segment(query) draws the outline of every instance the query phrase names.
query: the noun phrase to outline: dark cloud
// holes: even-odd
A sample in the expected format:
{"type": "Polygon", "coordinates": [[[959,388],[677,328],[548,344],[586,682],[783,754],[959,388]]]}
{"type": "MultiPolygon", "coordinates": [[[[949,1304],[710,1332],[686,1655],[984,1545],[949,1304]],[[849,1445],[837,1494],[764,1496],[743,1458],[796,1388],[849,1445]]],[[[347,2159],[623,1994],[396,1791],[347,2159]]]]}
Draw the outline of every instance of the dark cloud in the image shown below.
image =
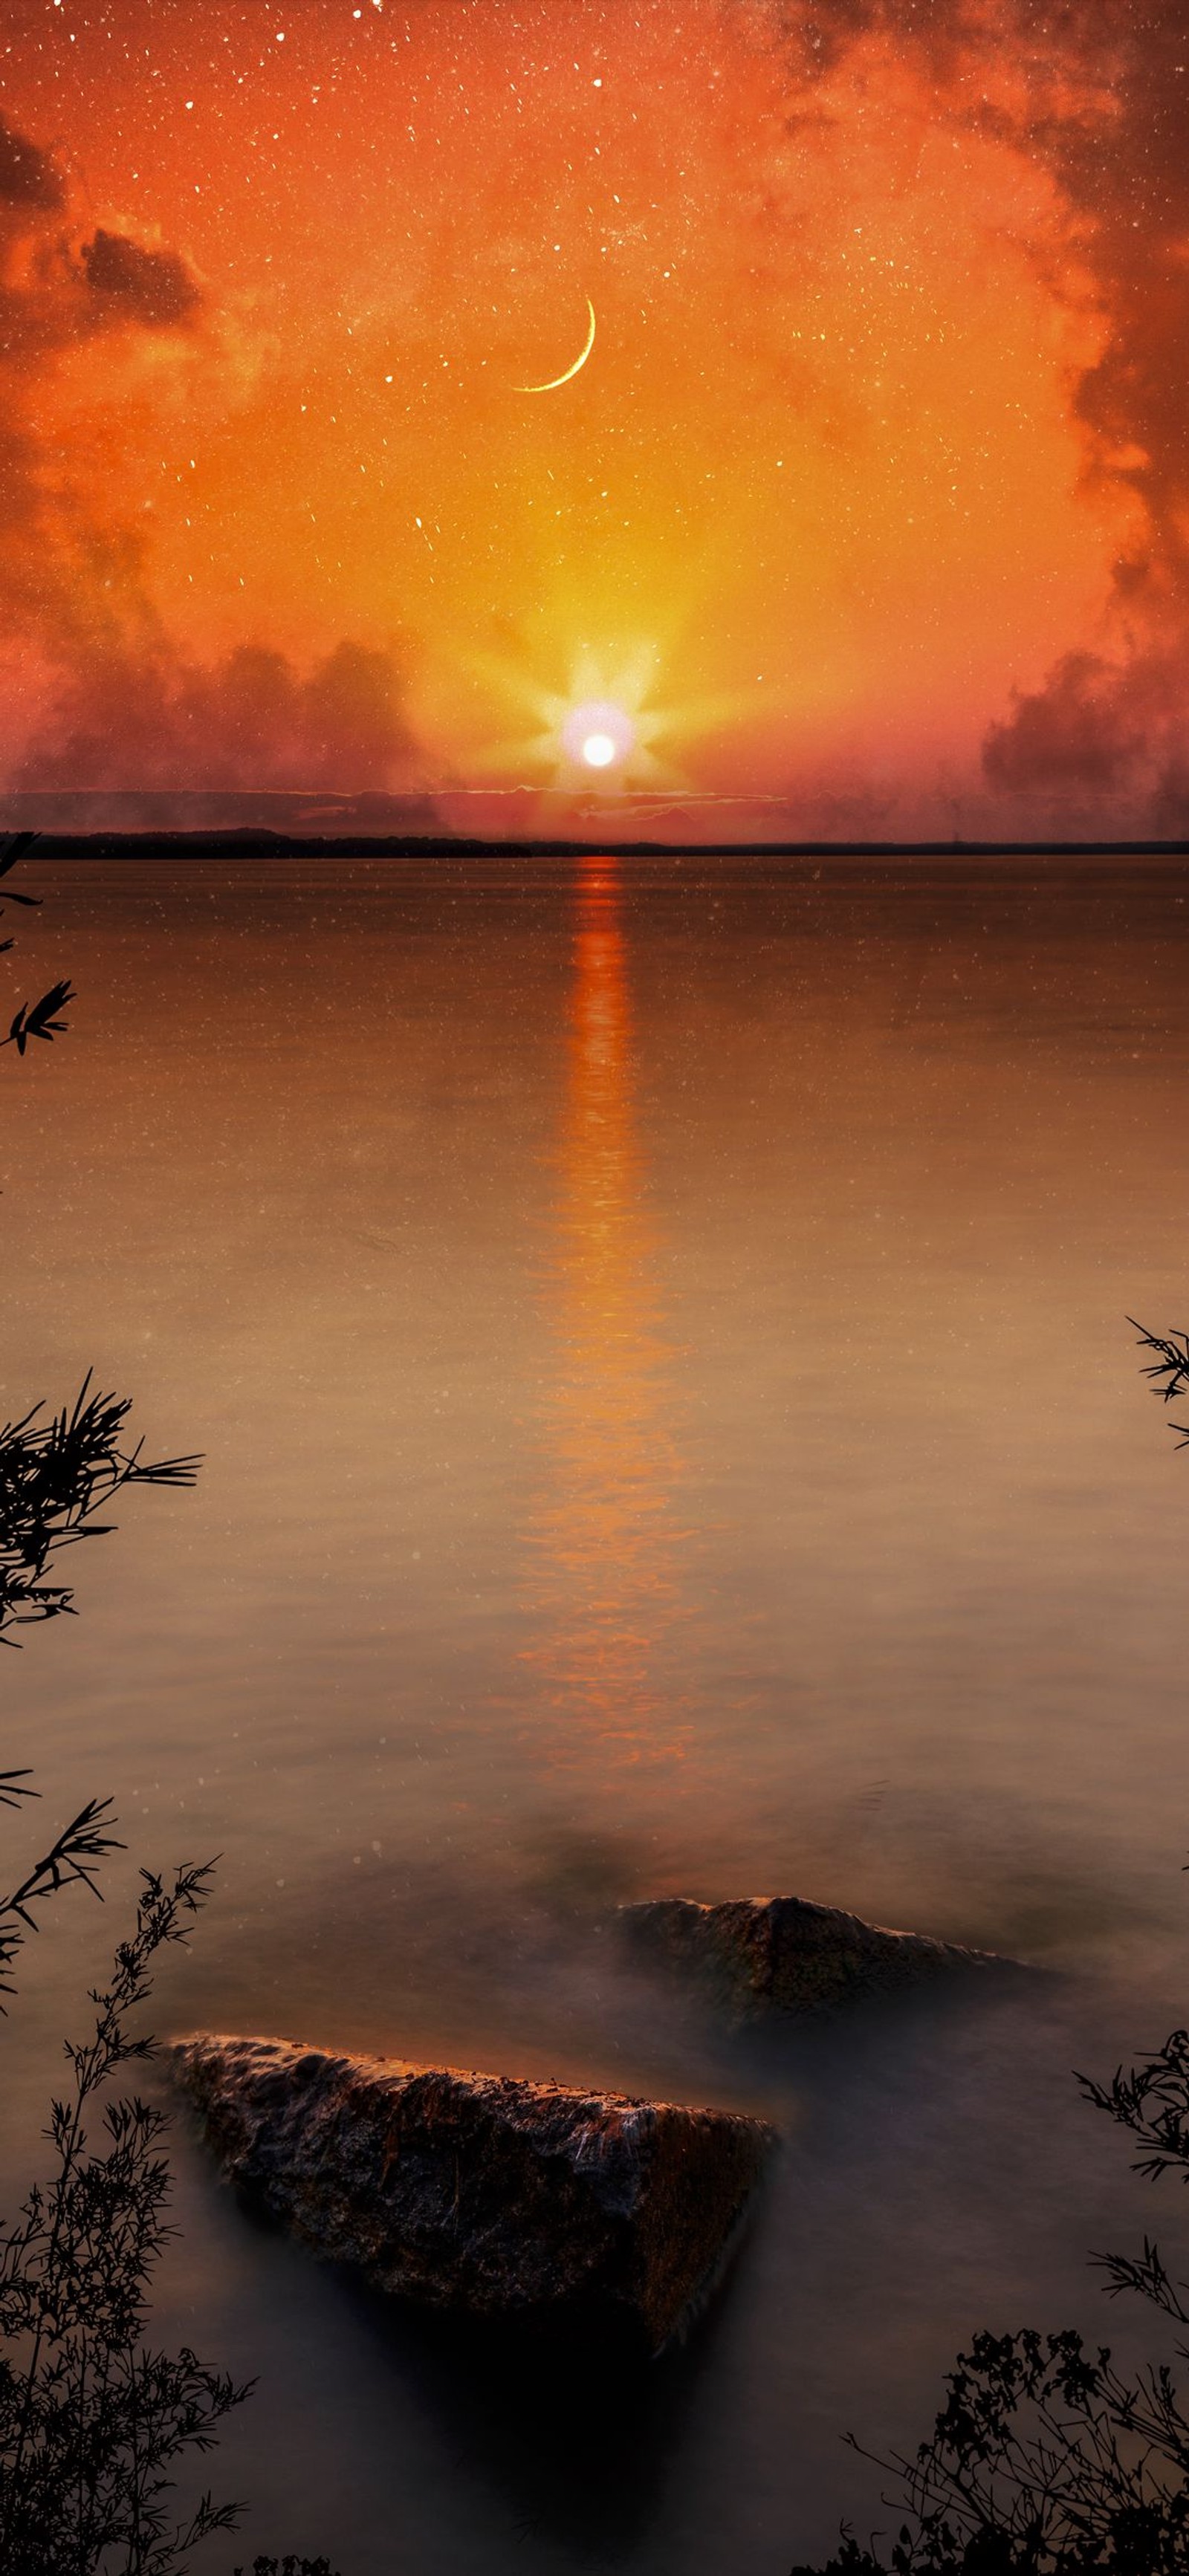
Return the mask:
{"type": "Polygon", "coordinates": [[[128,237],[99,228],[91,241],[83,244],[80,256],[87,284],[93,296],[109,300],[119,319],[138,322],[148,328],[167,328],[181,323],[197,310],[202,301],[201,291],[182,258],[176,252],[147,248],[128,237]]]}
{"type": "Polygon", "coordinates": [[[991,786],[1014,794],[1067,789],[1076,794],[1116,790],[1130,780],[1145,743],[1141,726],[1129,725],[1119,697],[1121,675],[1096,655],[1074,652],[1061,659],[1042,690],[1031,694],[1016,692],[1011,717],[989,729],[983,752],[983,770],[991,786]]]}
{"type": "Polygon", "coordinates": [[[1048,114],[1036,118],[1031,144],[1046,153],[1080,221],[1107,331],[1106,348],[1078,383],[1074,406],[1089,435],[1091,471],[1133,492],[1143,513],[1136,540],[1117,565],[1106,630],[1113,660],[1092,668],[1089,657],[1066,656],[1034,696],[1020,699],[1009,722],[988,735],[984,771],[993,786],[1058,793],[1067,782],[1097,789],[1107,809],[1114,792],[1131,801],[1132,819],[1157,832],[1185,830],[1184,792],[1175,785],[1189,662],[1189,201],[1189,15],[1181,1],[1140,10],[1125,0],[1101,0],[1047,17],[1038,0],[1021,11],[1022,30],[1038,51],[1063,45],[1083,69],[1098,74],[1098,91],[1062,117],[1056,81],[1048,114]]]}
{"type": "Polygon", "coordinates": [[[281,653],[243,646],[212,671],[179,665],[166,651],[135,657],[111,645],[65,682],[57,709],[12,783],[18,787],[99,790],[327,789],[345,792],[389,788],[407,776],[415,746],[404,715],[400,676],[390,655],[344,642],[304,677],[281,653]]]}
{"type": "Polygon", "coordinates": [[[1099,655],[1075,651],[1060,658],[1041,690],[1017,697],[1011,713],[987,733],[983,759],[985,779],[1000,794],[1098,797],[1148,795],[1151,814],[1167,815],[1183,788],[1174,787],[1170,730],[1179,722],[1189,654],[1189,6],[1178,0],[1011,0],[975,10],[961,0],[814,0],[805,12],[786,11],[786,42],[800,82],[818,85],[862,39],[876,35],[920,62],[940,121],[1000,135],[1050,170],[1067,211],[1071,251],[1091,281],[1106,343],[1072,390],[1075,415],[1085,428],[1088,476],[1131,493],[1138,504],[1136,537],[1117,566],[1099,655]]]}
{"type": "Polygon", "coordinates": [[[9,427],[20,427],[20,375],[35,373],[58,352],[114,328],[173,331],[193,323],[204,303],[202,289],[184,259],[172,248],[147,245],[113,228],[99,227],[85,240],[69,222],[68,192],[49,154],[0,118],[0,402],[9,427]]]}
{"type": "Polygon", "coordinates": [[[92,651],[96,634],[109,625],[117,575],[129,590],[130,547],[115,528],[95,526],[71,492],[63,458],[48,448],[43,424],[50,371],[62,353],[117,332],[177,332],[195,321],[202,303],[200,287],[174,251],[147,247],[112,229],[99,229],[78,249],[60,176],[46,152],[0,120],[0,637],[19,638],[24,648],[48,661],[92,651]]]}
{"type": "Polygon", "coordinates": [[[1189,763],[1179,751],[1170,758],[1155,788],[1149,810],[1150,827],[1154,834],[1173,839],[1189,839],[1189,763]]]}
{"type": "Polygon", "coordinates": [[[273,650],[244,646],[211,670],[179,657],[154,616],[143,558],[145,531],[94,518],[63,486],[59,460],[48,455],[40,425],[48,373],[61,352],[120,330],[148,334],[193,332],[205,309],[202,288],[179,253],[100,225],[81,240],[50,156],[0,122],[0,205],[6,243],[21,252],[0,282],[0,633],[22,638],[57,677],[55,704],[7,783],[35,788],[161,792],[285,789],[346,792],[388,789],[407,780],[414,753],[397,667],[389,655],[344,642],[305,674],[273,650]]]}
{"type": "Polygon", "coordinates": [[[1092,829],[1095,816],[1114,816],[1116,828],[1183,837],[1189,827],[1189,767],[1184,754],[1185,709],[1189,699],[1189,634],[1164,631],[1153,641],[1115,663],[1085,652],[1065,655],[1038,691],[1017,694],[1009,717],[989,730],[983,753],[984,774],[991,788],[1059,819],[1063,804],[1081,813],[1092,829]]]}
{"type": "MultiPolygon", "coordinates": [[[[1097,464],[1142,495],[1160,545],[1184,564],[1186,547],[1177,522],[1189,491],[1189,151],[1189,7],[1184,0],[1060,0],[1010,0],[976,11],[959,0],[816,0],[811,10],[785,15],[785,37],[801,79],[818,80],[858,41],[877,34],[926,69],[938,121],[1001,134],[1050,167],[1064,194],[1082,258],[1097,283],[1109,337],[1101,356],[1083,375],[1076,391],[1077,410],[1096,442],[1097,464]]],[[[1134,592],[1136,572],[1154,569],[1150,561],[1120,567],[1134,592]]]]}
{"type": "Polygon", "coordinates": [[[1104,8],[1073,13],[1068,23],[1085,61],[1099,64],[1108,85],[1099,112],[1050,121],[1037,134],[1081,219],[1107,329],[1106,347],[1078,384],[1074,405],[1089,435],[1091,470],[1133,492],[1142,513],[1136,540],[1117,565],[1106,631],[1115,662],[1092,671],[1075,656],[1060,661],[1036,696],[1020,699],[1007,726],[992,729],[984,749],[984,771],[994,787],[1056,791],[1078,772],[1087,786],[1098,776],[1106,800],[1115,786],[1138,800],[1134,818],[1156,832],[1184,833],[1186,821],[1184,769],[1178,753],[1189,665],[1189,286],[1189,11],[1167,5],[1142,13],[1109,0],[1104,8]]]}
{"type": "Polygon", "coordinates": [[[100,226],[84,239],[62,222],[66,192],[47,154],[0,124],[0,201],[8,244],[24,245],[0,290],[0,635],[20,636],[58,676],[56,703],[7,783],[38,788],[163,791],[238,789],[385,790],[407,778],[414,748],[402,707],[400,674],[389,655],[344,642],[305,675],[279,653],[245,646],[210,670],[179,658],[153,616],[143,562],[144,532],[93,519],[63,488],[59,461],[48,456],[40,426],[42,388],[59,353],[119,330],[153,334],[190,331],[204,310],[202,289],[179,253],[100,226]]]}
{"type": "Polygon", "coordinates": [[[0,207],[19,207],[46,213],[61,209],[67,200],[65,186],[49,155],[11,126],[0,115],[0,207]]]}

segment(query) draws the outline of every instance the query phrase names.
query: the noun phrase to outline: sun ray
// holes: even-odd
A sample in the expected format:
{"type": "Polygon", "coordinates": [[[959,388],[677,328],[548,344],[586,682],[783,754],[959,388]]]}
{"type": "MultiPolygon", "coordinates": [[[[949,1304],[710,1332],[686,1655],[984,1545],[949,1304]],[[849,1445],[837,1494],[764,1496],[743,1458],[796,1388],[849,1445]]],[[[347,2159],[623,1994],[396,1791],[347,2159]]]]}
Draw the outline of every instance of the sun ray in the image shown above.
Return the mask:
{"type": "Polygon", "coordinates": [[[520,661],[508,654],[472,647],[463,667],[492,699],[524,712],[522,728],[506,720],[470,753],[475,772],[491,781],[537,792],[539,829],[548,814],[555,829],[564,810],[606,812],[635,793],[693,795],[699,788],[678,757],[679,747],[723,733],[754,705],[754,691],[670,697],[664,680],[693,612],[699,569],[687,564],[684,581],[667,591],[649,631],[625,634],[617,618],[603,637],[595,630],[593,594],[582,625],[575,634],[572,601],[540,599],[520,661]]]}

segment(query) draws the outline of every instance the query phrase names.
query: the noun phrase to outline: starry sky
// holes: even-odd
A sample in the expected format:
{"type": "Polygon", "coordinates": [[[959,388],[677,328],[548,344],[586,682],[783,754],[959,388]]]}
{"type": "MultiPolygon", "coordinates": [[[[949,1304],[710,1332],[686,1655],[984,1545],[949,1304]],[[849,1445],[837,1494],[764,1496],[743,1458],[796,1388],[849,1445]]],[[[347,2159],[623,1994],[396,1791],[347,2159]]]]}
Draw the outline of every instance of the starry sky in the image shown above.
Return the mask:
{"type": "Polygon", "coordinates": [[[502,815],[679,813],[707,838],[735,828],[904,834],[1189,831],[1189,753],[1181,746],[1189,647],[1189,189],[1187,0],[670,0],[5,0],[0,45],[0,782],[6,789],[371,791],[426,796],[486,829],[502,815]],[[566,720],[588,704],[621,710],[626,730],[606,777],[583,776],[566,720]],[[594,308],[598,328],[587,364],[550,392],[524,392],[573,366],[594,308]]]}

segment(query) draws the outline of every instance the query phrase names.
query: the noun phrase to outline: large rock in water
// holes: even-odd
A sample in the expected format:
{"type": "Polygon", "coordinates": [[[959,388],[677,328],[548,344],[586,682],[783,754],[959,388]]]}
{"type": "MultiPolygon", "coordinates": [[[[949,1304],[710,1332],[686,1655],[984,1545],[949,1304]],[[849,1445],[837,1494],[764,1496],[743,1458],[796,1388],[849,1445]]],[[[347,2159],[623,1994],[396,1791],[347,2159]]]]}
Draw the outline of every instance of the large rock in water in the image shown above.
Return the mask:
{"type": "Polygon", "coordinates": [[[382,2058],[338,2055],[284,2040],[203,2035],[173,2045],[174,2073],[202,2112],[205,2130],[228,2175],[323,2257],[356,2265],[373,2287],[488,2318],[592,2316],[626,2319],[652,2353],[678,2332],[712,2287],[776,2136],[766,2123],[749,2117],[382,2058]]]}
{"type": "Polygon", "coordinates": [[[635,1956],[644,1963],[677,1973],[738,2019],[807,2012],[872,1993],[902,1990],[921,1981],[979,1969],[1010,1970],[1017,1963],[921,1935],[874,1926],[846,1911],[793,1897],[743,1899],[710,1904],[672,1897],[623,1905],[618,1915],[635,1956]]]}

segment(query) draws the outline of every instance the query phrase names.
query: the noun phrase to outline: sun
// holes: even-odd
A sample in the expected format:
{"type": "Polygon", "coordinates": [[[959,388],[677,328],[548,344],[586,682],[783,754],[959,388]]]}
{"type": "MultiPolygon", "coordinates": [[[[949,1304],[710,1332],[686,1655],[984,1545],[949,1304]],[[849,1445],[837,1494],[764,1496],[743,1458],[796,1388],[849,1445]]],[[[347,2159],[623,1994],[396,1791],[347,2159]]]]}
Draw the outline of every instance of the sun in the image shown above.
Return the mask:
{"type": "Polygon", "coordinates": [[[528,721],[513,732],[476,747],[475,766],[494,781],[504,776],[539,792],[543,812],[594,796],[600,808],[624,797],[694,793],[695,789],[674,755],[679,744],[721,727],[743,703],[733,698],[704,698],[681,705],[659,702],[664,655],[658,641],[641,639],[600,650],[588,643],[557,652],[560,679],[568,662],[568,686],[551,686],[510,662],[475,652],[466,657],[471,674],[488,689],[510,700],[528,721]]]}
{"type": "Polygon", "coordinates": [[[606,771],[629,760],[636,746],[636,726],[623,708],[615,702],[601,699],[583,701],[569,711],[560,728],[561,746],[567,758],[599,772],[606,771]]]}
{"type": "Polygon", "coordinates": [[[483,768],[516,773],[526,782],[535,781],[546,796],[565,796],[582,786],[603,796],[686,784],[652,746],[672,730],[672,714],[649,703],[660,659],[655,647],[644,645],[601,661],[587,647],[572,654],[568,688],[552,689],[507,666],[474,659],[471,666],[521,704],[530,716],[530,726],[510,739],[489,744],[479,756],[483,768]]]}

